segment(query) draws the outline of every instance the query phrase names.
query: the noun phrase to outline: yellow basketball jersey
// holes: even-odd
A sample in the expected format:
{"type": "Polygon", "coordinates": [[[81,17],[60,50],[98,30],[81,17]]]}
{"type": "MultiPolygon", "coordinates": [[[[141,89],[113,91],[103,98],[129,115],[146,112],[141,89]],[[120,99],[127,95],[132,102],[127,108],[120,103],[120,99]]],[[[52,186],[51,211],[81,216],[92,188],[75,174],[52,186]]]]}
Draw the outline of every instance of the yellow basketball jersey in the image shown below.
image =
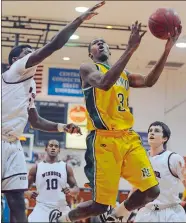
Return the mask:
{"type": "MultiPolygon", "coordinates": [[[[87,88],[83,89],[85,100],[87,112],[87,126],[88,130],[102,129],[105,130],[121,130],[128,129],[132,127],[134,122],[133,117],[128,106],[129,88],[129,83],[128,78],[126,72],[122,72],[121,76],[113,86],[107,91],[102,90],[91,86],[87,88]]],[[[111,68],[104,64],[97,63],[96,65],[99,70],[103,75],[111,68]]]]}

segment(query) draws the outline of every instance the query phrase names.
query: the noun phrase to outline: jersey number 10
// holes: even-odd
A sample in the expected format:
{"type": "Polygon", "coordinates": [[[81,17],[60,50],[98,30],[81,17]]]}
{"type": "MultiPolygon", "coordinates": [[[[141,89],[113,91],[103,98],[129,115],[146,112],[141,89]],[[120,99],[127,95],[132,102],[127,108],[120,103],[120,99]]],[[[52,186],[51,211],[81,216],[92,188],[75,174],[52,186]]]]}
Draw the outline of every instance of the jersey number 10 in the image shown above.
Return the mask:
{"type": "Polygon", "coordinates": [[[54,190],[58,188],[58,180],[56,179],[48,179],[46,180],[47,184],[47,190],[52,190],[50,189],[54,190]]]}

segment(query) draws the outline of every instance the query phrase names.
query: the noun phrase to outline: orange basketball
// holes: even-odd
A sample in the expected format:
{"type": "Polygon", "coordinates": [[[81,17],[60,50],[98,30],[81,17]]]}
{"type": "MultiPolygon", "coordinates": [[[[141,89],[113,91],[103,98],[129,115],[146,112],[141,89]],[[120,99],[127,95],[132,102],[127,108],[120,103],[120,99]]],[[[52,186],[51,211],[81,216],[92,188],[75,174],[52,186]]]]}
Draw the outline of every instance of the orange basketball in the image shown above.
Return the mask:
{"type": "Polygon", "coordinates": [[[175,28],[176,26],[179,32],[181,28],[181,21],[177,13],[177,12],[172,9],[162,8],[160,8],[156,10],[156,12],[151,15],[148,22],[148,25],[151,32],[154,36],[160,39],[168,39],[168,33],[172,34],[171,35],[172,37],[175,33],[175,28]]]}

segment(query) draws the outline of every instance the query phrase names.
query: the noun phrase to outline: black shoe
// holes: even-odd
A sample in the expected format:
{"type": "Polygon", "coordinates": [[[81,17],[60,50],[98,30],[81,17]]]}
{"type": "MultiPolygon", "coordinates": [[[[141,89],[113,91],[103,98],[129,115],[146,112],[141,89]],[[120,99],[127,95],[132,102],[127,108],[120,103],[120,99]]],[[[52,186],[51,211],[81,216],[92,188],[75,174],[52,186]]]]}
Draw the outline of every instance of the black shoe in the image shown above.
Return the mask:
{"type": "Polygon", "coordinates": [[[106,222],[110,223],[119,222],[118,219],[111,215],[112,212],[114,208],[113,208],[110,206],[109,206],[106,212],[100,215],[99,214],[99,218],[102,223],[106,223],[106,222]]]}
{"type": "Polygon", "coordinates": [[[62,215],[62,211],[61,213],[58,209],[55,209],[51,211],[49,215],[49,222],[52,223],[58,223],[59,216],[60,218],[62,215]]]}

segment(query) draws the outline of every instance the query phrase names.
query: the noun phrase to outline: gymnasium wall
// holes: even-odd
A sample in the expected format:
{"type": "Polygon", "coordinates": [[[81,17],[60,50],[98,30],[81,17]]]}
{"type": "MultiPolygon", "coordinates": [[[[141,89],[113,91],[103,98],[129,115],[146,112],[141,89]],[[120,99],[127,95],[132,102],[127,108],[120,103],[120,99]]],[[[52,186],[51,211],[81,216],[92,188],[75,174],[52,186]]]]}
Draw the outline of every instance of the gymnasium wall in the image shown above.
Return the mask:
{"type": "Polygon", "coordinates": [[[170,129],[171,127],[172,135],[169,145],[170,146],[170,150],[174,151],[182,155],[186,155],[186,132],[185,128],[186,124],[186,73],[182,72],[183,73],[179,73],[175,72],[176,73],[167,73],[166,78],[166,89],[165,96],[166,100],[165,109],[165,120],[167,124],[168,122],[170,129]]]}

